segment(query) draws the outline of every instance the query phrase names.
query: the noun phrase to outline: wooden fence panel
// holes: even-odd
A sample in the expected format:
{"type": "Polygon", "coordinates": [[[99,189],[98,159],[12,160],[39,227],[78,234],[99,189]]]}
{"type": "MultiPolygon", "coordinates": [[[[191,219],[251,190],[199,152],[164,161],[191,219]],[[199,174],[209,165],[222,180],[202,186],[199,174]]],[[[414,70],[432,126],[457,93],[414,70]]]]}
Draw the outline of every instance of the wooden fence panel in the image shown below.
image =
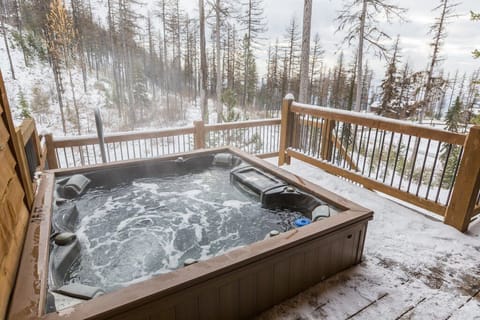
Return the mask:
{"type": "Polygon", "coordinates": [[[445,222],[462,231],[466,230],[471,219],[475,214],[480,213],[480,163],[477,158],[480,153],[480,128],[472,128],[468,136],[406,122],[341,110],[313,106],[289,101],[288,109],[282,113],[282,132],[281,141],[287,142],[280,148],[279,165],[283,164],[282,159],[293,157],[321,168],[328,172],[358,183],[367,188],[376,190],[426,209],[445,217],[445,222]]]}
{"type": "Polygon", "coordinates": [[[7,309],[9,300],[14,284],[19,260],[21,255],[25,233],[26,226],[28,221],[29,213],[25,202],[24,201],[25,197],[24,184],[21,183],[24,174],[28,174],[28,170],[24,171],[24,167],[17,165],[18,155],[24,148],[19,143],[11,116],[2,76],[0,72],[0,117],[1,115],[0,127],[0,235],[0,319],[4,319],[7,309]]]}

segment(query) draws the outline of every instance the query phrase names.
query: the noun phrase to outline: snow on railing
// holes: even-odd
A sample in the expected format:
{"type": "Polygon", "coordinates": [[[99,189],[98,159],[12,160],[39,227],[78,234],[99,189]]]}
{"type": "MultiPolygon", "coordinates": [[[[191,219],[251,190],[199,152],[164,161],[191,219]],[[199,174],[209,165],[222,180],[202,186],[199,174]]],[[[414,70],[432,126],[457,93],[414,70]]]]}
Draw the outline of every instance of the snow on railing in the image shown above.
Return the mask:
{"type": "MultiPolygon", "coordinates": [[[[107,157],[107,162],[136,159],[149,158],[190,151],[200,148],[209,148],[225,146],[231,146],[236,147],[244,151],[263,156],[270,156],[278,154],[278,145],[280,130],[280,119],[269,119],[208,125],[204,125],[201,121],[195,122],[193,126],[171,129],[137,132],[130,132],[106,134],[104,138],[107,157]]],[[[48,161],[49,168],[69,168],[102,163],[99,141],[97,136],[91,135],[89,136],[65,137],[54,138],[47,136],[49,154],[48,161]]]]}
{"type": "MultiPolygon", "coordinates": [[[[467,165],[466,161],[478,147],[474,144],[467,150],[467,135],[442,130],[387,118],[334,109],[301,104],[290,100],[284,100],[282,112],[282,128],[279,158],[279,166],[289,162],[290,157],[294,157],[317,166],[329,172],[360,184],[367,188],[373,189],[411,203],[448,218],[448,211],[457,190],[457,198],[462,186],[457,182],[461,167],[467,165]]],[[[473,209],[465,209],[471,211],[468,220],[475,211],[480,211],[478,188],[464,190],[474,194],[470,196],[473,209]]],[[[480,132],[478,128],[471,131],[475,136],[480,132]]],[[[469,178],[473,180],[479,179],[474,175],[469,178]]],[[[461,230],[466,226],[455,225],[461,230]]]]}

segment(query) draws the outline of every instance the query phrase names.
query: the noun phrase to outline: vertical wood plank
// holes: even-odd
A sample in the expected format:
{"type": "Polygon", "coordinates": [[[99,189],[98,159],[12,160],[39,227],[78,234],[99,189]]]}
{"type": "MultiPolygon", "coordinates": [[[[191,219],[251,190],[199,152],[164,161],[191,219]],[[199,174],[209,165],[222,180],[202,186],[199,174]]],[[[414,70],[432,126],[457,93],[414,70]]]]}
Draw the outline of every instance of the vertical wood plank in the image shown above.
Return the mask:
{"type": "Polygon", "coordinates": [[[31,179],[28,165],[28,161],[26,156],[22,132],[20,128],[15,129],[15,135],[11,136],[14,147],[16,151],[17,159],[17,167],[20,174],[19,175],[21,181],[25,192],[25,199],[28,209],[31,209],[34,201],[33,186],[31,179]]]}
{"type": "Polygon", "coordinates": [[[330,119],[325,119],[325,120],[322,126],[321,150],[321,152],[322,160],[331,161],[332,149],[333,148],[332,131],[335,125],[335,121],[330,119]]]}
{"type": "Polygon", "coordinates": [[[50,133],[45,135],[45,139],[47,151],[47,158],[48,168],[51,169],[55,169],[59,168],[59,167],[56,155],[54,143],[52,134],[50,133]]]}
{"type": "Polygon", "coordinates": [[[301,252],[290,257],[289,262],[290,263],[289,270],[289,296],[295,295],[297,293],[301,291],[305,288],[305,280],[304,282],[305,276],[304,270],[305,264],[305,253],[301,252]]]}
{"type": "Polygon", "coordinates": [[[268,265],[267,267],[261,270],[257,274],[257,312],[265,310],[273,304],[273,265],[268,265]]]}
{"type": "Polygon", "coordinates": [[[180,303],[175,306],[175,319],[178,320],[193,320],[198,319],[199,314],[198,309],[198,299],[197,295],[192,297],[185,297],[185,298],[181,304],[180,303]]]}
{"type": "Polygon", "coordinates": [[[464,145],[464,151],[455,181],[452,196],[446,211],[445,218],[445,223],[452,226],[464,233],[468,228],[480,187],[480,163],[479,159],[480,151],[480,126],[476,126],[471,128],[464,145]]]}
{"type": "Polygon", "coordinates": [[[316,283],[317,281],[316,275],[318,271],[319,254],[319,250],[318,247],[314,247],[316,248],[310,248],[312,249],[306,251],[305,256],[305,265],[304,269],[305,283],[306,287],[309,287],[316,283]]]}
{"type": "Polygon", "coordinates": [[[200,149],[205,148],[205,131],[204,122],[202,121],[194,121],[194,145],[195,149],[200,149]]]}
{"type": "Polygon", "coordinates": [[[256,274],[250,274],[250,275],[242,278],[239,282],[240,287],[239,292],[239,303],[242,307],[240,309],[239,314],[241,319],[245,319],[250,318],[256,314],[257,293],[257,289],[256,274]]]}
{"type": "Polygon", "coordinates": [[[233,281],[221,287],[219,297],[220,295],[220,319],[238,319],[239,315],[239,283],[237,279],[234,279],[233,281]]]}
{"type": "Polygon", "coordinates": [[[290,164],[290,157],[286,155],[286,150],[290,145],[290,141],[292,134],[292,130],[293,118],[290,112],[290,107],[293,101],[293,98],[288,100],[286,96],[282,103],[281,118],[280,135],[280,139],[279,154],[278,165],[280,166],[286,164],[284,163],[290,164]]]}
{"type": "Polygon", "coordinates": [[[288,259],[277,261],[274,266],[274,303],[278,303],[286,299],[289,295],[289,271],[290,264],[288,259]]]}
{"type": "Polygon", "coordinates": [[[170,308],[168,309],[164,309],[157,312],[154,312],[149,315],[149,320],[155,320],[159,319],[166,320],[175,320],[175,310],[174,308],[170,308]]]}
{"type": "Polygon", "coordinates": [[[199,318],[202,320],[213,320],[220,319],[218,311],[219,307],[219,289],[216,287],[210,288],[205,290],[199,297],[199,318]]]}

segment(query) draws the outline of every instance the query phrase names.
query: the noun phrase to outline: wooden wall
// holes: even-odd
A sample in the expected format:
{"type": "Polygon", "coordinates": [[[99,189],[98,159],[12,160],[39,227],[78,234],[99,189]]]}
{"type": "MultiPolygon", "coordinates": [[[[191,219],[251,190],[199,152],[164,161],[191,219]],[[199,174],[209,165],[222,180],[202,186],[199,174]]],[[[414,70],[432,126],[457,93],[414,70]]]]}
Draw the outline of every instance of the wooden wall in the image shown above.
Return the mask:
{"type": "Polygon", "coordinates": [[[25,233],[29,212],[24,201],[25,195],[19,176],[17,161],[17,147],[14,142],[15,130],[10,111],[2,76],[0,71],[0,114],[1,118],[0,125],[0,319],[4,319],[7,309],[9,300],[14,284],[19,260],[22,250],[25,233]]]}

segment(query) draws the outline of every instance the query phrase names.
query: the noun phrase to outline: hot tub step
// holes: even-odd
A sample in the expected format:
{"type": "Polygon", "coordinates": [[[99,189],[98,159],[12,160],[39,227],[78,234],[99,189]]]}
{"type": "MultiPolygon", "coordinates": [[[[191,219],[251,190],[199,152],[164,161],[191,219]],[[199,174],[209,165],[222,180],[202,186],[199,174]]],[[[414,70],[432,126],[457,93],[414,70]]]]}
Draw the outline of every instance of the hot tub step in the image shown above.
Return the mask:
{"type": "Polygon", "coordinates": [[[104,294],[105,292],[104,290],[98,287],[94,287],[85,285],[78,283],[70,283],[72,284],[65,285],[54,291],[56,292],[70,297],[87,300],[89,300],[93,298],[104,294]]]}

